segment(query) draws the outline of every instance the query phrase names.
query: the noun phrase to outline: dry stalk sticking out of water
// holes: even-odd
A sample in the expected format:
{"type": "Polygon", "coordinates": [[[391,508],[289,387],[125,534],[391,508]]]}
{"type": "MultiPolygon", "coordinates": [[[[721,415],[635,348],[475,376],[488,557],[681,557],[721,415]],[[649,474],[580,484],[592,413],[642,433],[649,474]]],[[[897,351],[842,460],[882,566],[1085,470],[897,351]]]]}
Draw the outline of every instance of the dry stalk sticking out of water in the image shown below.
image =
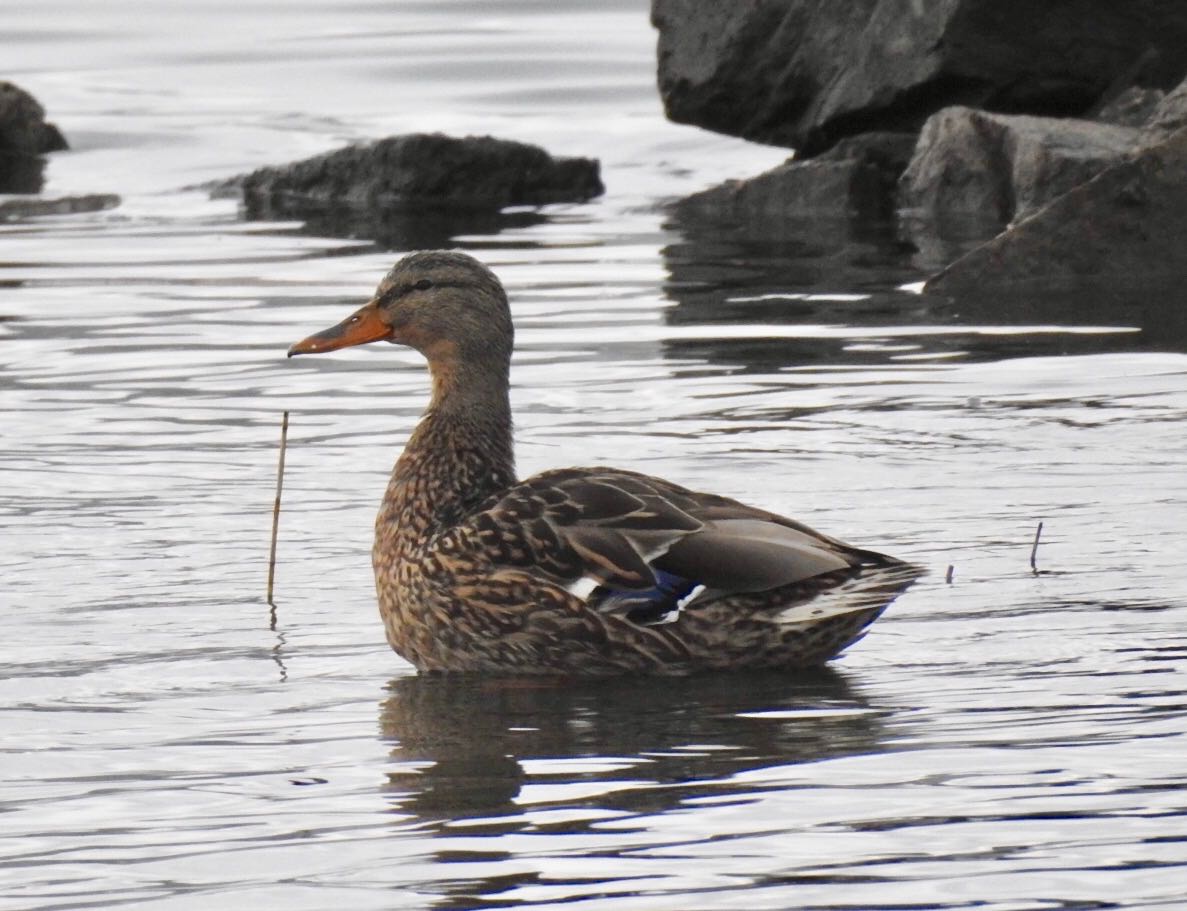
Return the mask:
{"type": "Polygon", "coordinates": [[[266,601],[272,608],[272,622],[275,626],[275,604],[273,600],[273,591],[279,518],[285,462],[289,413],[286,409],[283,414],[282,420],[276,491],[274,503],[271,538],[271,544],[267,580],[266,601]]]}
{"type": "Polygon", "coordinates": [[[1036,563],[1037,552],[1044,523],[1040,521],[1036,529],[1030,556],[1030,565],[1033,574],[1038,575],[1039,573],[1036,563]]]}

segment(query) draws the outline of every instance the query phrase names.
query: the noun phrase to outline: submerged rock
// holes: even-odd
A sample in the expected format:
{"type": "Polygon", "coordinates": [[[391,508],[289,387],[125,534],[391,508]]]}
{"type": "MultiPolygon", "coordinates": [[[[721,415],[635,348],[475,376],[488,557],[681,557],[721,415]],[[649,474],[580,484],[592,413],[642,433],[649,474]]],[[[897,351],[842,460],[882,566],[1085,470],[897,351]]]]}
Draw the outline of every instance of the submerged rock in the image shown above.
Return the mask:
{"type": "Polygon", "coordinates": [[[11,82],[0,80],[0,193],[38,193],[43,183],[44,162],[40,156],[44,153],[67,149],[67,143],[58,128],[45,120],[45,111],[33,96],[11,82]]]}
{"type": "Polygon", "coordinates": [[[1183,238],[1187,236],[1187,128],[1180,129],[1169,139],[1111,167],[1047,205],[1042,210],[957,260],[926,284],[925,291],[971,301],[1007,295],[1074,295],[1083,302],[1122,302],[1148,298],[1177,300],[1187,279],[1187,260],[1183,255],[1183,238]]]}
{"type": "Polygon", "coordinates": [[[1007,0],[857,0],[845,4],[812,0],[750,0],[744,3],[722,3],[717,0],[652,0],[652,19],[658,30],[659,86],[669,118],[749,139],[797,148],[802,157],[826,149],[843,137],[871,131],[916,131],[935,111],[961,104],[993,111],[1069,116],[1084,115],[1104,97],[1129,84],[1168,89],[1187,73],[1187,5],[1157,0],[1080,0],[1055,4],[1007,0]]]}
{"type": "Polygon", "coordinates": [[[264,168],[214,187],[215,194],[241,193],[249,219],[311,219],[334,234],[373,237],[399,232],[423,215],[430,221],[444,214],[451,225],[464,225],[470,213],[486,223],[503,207],[587,200],[604,192],[597,160],[582,158],[554,158],[537,146],[489,137],[452,138],[441,134],[410,134],[346,148],[284,166],[264,168]]]}

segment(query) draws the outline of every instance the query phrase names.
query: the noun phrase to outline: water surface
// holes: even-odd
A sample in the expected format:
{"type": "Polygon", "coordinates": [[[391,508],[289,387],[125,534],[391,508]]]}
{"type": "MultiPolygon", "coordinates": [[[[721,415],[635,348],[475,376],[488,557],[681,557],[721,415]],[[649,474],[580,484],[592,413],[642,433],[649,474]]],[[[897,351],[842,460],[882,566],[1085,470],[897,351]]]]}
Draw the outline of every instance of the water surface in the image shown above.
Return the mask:
{"type": "Polygon", "coordinates": [[[2,12],[11,77],[40,97],[76,149],[50,161],[47,194],[119,192],[118,209],[0,224],[0,566],[3,572],[0,902],[13,909],[225,908],[982,909],[1180,908],[1187,893],[1187,584],[1182,573],[1187,492],[1187,341],[1167,300],[1099,313],[1064,301],[1003,301],[982,313],[896,289],[927,268],[877,229],[818,223],[755,231],[698,221],[659,203],[777,163],[784,153],[665,123],[654,92],[653,40],[643,3],[214,3],[185,6],[63,0],[2,12]],[[426,400],[426,378],[415,354],[384,346],[286,362],[286,346],[356,307],[400,252],[287,225],[240,222],[234,203],[179,188],[377,136],[425,129],[498,135],[601,158],[608,195],[587,205],[556,206],[498,233],[460,233],[452,241],[488,262],[508,284],[519,335],[512,383],[521,472],[603,460],[752,501],[931,569],[844,658],[819,675],[561,683],[419,678],[383,644],[369,572],[370,525],[388,470],[426,400]],[[274,626],[263,594],[280,412],[292,411],[274,626]],[[1045,523],[1035,574],[1028,563],[1037,522],[1045,523]]]}

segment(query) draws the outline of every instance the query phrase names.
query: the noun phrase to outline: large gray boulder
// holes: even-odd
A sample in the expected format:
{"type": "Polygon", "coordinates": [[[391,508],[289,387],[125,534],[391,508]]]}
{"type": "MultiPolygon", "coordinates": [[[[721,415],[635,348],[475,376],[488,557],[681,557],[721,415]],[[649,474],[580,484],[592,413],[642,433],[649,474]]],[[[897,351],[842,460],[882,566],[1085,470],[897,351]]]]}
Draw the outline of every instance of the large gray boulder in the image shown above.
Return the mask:
{"type": "Polygon", "coordinates": [[[1073,295],[1084,304],[1157,299],[1180,300],[1187,281],[1187,258],[1184,254],[1187,221],[1187,134],[1186,127],[1165,140],[1104,171],[950,265],[925,285],[925,292],[973,302],[1011,296],[1073,295]]]}
{"type": "Polygon", "coordinates": [[[974,218],[982,222],[992,235],[1012,221],[1027,217],[1052,200],[1118,162],[1135,149],[1143,134],[1138,128],[1073,119],[994,114],[963,107],[951,107],[934,114],[922,128],[914,156],[899,183],[899,206],[914,216],[936,225],[942,233],[945,225],[974,218]]]}
{"type": "Polygon", "coordinates": [[[934,112],[957,104],[995,111],[1074,116],[1084,114],[1121,83],[1170,88],[1187,72],[1187,4],[1170,0],[893,0],[652,0],[652,19],[658,30],[659,86],[669,118],[758,141],[796,148],[801,157],[826,149],[842,137],[875,130],[917,131],[934,112]]]}

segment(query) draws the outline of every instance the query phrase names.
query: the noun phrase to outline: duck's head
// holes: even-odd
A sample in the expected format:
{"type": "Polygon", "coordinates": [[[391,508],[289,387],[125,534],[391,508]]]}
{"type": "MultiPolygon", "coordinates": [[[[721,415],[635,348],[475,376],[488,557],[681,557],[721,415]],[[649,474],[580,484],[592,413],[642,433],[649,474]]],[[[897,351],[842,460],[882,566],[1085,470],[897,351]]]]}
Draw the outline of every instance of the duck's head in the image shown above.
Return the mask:
{"type": "Polygon", "coordinates": [[[513,340],[513,331],[506,294],[496,275],[472,257],[456,251],[425,251],[410,254],[399,261],[379,284],[373,299],[340,323],[306,338],[290,347],[288,356],[325,352],[380,340],[410,346],[425,355],[435,372],[463,365],[472,368],[481,364],[505,365],[509,362],[513,340]]]}

